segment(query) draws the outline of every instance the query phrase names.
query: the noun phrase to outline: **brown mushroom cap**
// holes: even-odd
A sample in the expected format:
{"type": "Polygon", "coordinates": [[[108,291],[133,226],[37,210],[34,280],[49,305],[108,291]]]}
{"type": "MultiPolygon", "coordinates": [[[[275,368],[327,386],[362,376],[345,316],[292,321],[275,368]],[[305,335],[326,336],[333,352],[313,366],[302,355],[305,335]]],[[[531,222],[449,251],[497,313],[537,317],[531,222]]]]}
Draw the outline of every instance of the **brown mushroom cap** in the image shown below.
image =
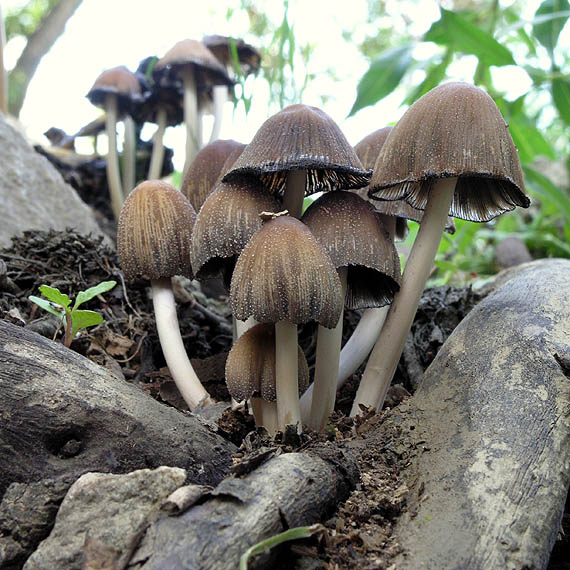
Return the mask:
{"type": "Polygon", "coordinates": [[[86,96],[93,105],[104,108],[107,95],[114,94],[117,96],[119,114],[130,113],[135,105],[142,101],[141,88],[140,84],[135,74],[130,71],[124,66],[119,66],[104,71],[99,75],[90,89],[86,96]]]}
{"type": "Polygon", "coordinates": [[[313,320],[329,328],[336,326],[343,306],[339,277],[330,259],[310,231],[302,222],[290,216],[280,216],[265,222],[247,244],[237,261],[232,278],[230,296],[233,313],[236,319],[245,320],[252,316],[259,322],[275,322],[285,320],[297,324],[313,320]]]}
{"type": "Polygon", "coordinates": [[[228,173],[224,176],[223,181],[227,182],[250,177],[259,179],[271,192],[283,194],[288,171],[307,170],[305,195],[321,191],[362,187],[369,182],[370,172],[363,169],[359,159],[336,123],[323,111],[315,107],[300,104],[289,106],[271,117],[262,125],[228,173]]]}
{"type": "Polygon", "coordinates": [[[227,74],[224,67],[217,59],[213,53],[202,43],[196,40],[190,39],[186,39],[176,43],[163,57],[159,59],[155,66],[153,74],[160,78],[164,74],[170,75],[171,74],[176,75],[181,67],[190,66],[194,67],[197,82],[199,88],[208,87],[214,85],[233,85],[232,81],[227,74]]]}
{"type": "Polygon", "coordinates": [[[189,167],[183,179],[181,187],[181,191],[188,199],[196,211],[199,211],[207,197],[214,189],[223,167],[229,156],[234,156],[234,152],[240,152],[245,148],[245,144],[244,144],[231,139],[227,140],[217,140],[203,147],[196,155],[189,167]]]}
{"type": "MultiPolygon", "coordinates": [[[[229,391],[233,398],[240,401],[255,397],[260,397],[266,401],[276,401],[276,395],[275,383],[276,371],[275,328],[273,324],[263,323],[256,325],[241,335],[232,348],[226,362],[226,383],[229,391]]],[[[299,396],[305,391],[309,383],[309,371],[307,361],[300,347],[298,347],[299,396]]]]}
{"type": "MultiPolygon", "coordinates": [[[[408,229],[407,220],[412,220],[420,223],[424,211],[414,208],[404,200],[400,200],[386,201],[374,196],[369,196],[369,186],[353,191],[366,200],[371,201],[376,209],[384,215],[396,217],[396,226],[395,237],[400,240],[405,239],[408,229]]],[[[381,149],[393,127],[385,127],[375,131],[364,138],[354,147],[356,153],[365,168],[373,169],[381,149]]],[[[455,234],[455,225],[452,218],[448,217],[445,231],[451,234],[455,234]]]]}
{"type": "Polygon", "coordinates": [[[370,184],[370,195],[385,200],[404,199],[415,208],[425,209],[429,193],[437,178],[458,177],[450,215],[472,221],[487,221],[517,206],[528,207],[530,202],[524,191],[523,176],[517,152],[503,117],[493,100],[481,89],[472,85],[454,82],[439,86],[424,95],[409,108],[389,135],[379,154],[370,184]]]}
{"type": "Polygon", "coordinates": [[[123,206],[118,224],[117,242],[120,264],[127,279],[142,277],[153,280],[180,275],[192,277],[190,258],[192,228],[196,219],[196,213],[184,195],[172,186],[159,180],[149,180],[141,183],[129,194],[123,206]]]}
{"type": "Polygon", "coordinates": [[[258,183],[252,181],[244,184],[228,184],[220,183],[208,197],[199,211],[193,233],[191,256],[193,269],[198,279],[212,278],[224,275],[231,274],[235,261],[255,232],[261,228],[262,221],[259,215],[262,212],[278,212],[281,208],[276,198],[266,192],[258,183]]]}
{"type": "Polygon", "coordinates": [[[348,267],[345,305],[350,309],[373,307],[380,307],[390,303],[398,290],[401,279],[399,256],[392,241],[372,204],[354,193],[345,191],[337,191],[324,194],[307,209],[302,219],[330,257],[336,268],[348,267]]]}
{"type": "Polygon", "coordinates": [[[210,35],[204,37],[202,41],[205,46],[211,51],[224,66],[230,66],[232,61],[230,50],[231,42],[234,42],[240,64],[244,75],[254,74],[258,72],[261,62],[261,53],[257,49],[241,40],[219,35],[210,35]]]}

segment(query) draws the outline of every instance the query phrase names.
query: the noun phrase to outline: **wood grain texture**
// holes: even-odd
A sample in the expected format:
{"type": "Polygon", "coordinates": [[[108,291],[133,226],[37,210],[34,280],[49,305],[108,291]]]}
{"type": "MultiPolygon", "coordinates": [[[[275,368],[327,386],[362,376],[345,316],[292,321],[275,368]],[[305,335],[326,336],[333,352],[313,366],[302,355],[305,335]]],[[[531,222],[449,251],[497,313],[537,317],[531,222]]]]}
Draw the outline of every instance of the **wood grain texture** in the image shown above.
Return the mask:
{"type": "Polygon", "coordinates": [[[157,467],[163,465],[182,467],[188,471],[190,482],[216,485],[228,472],[234,446],[205,427],[197,417],[181,413],[154,400],[137,387],[120,379],[104,368],[57,343],[0,320],[0,497],[11,482],[32,482],[45,478],[74,473],[78,476],[87,471],[126,473],[136,469],[157,467]]]}
{"type": "Polygon", "coordinates": [[[446,342],[427,371],[417,392],[398,412],[406,430],[415,434],[413,467],[408,474],[411,501],[407,513],[400,521],[396,532],[406,551],[400,562],[402,568],[461,568],[465,570],[487,568],[532,569],[545,568],[558,532],[570,478],[570,260],[543,260],[523,265],[498,279],[499,286],[470,312],[446,342]]]}

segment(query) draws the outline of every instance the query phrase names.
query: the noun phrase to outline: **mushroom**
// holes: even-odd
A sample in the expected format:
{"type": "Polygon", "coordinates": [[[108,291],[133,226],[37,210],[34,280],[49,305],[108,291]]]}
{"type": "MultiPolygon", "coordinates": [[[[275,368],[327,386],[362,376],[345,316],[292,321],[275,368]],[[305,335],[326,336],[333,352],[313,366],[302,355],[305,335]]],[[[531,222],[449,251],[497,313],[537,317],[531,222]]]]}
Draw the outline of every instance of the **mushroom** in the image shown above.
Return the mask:
{"type": "Polygon", "coordinates": [[[283,430],[287,424],[297,425],[299,430],[301,421],[298,392],[297,339],[296,324],[314,320],[328,328],[336,327],[342,308],[342,298],[339,278],[330,259],[306,226],[300,220],[281,214],[267,214],[264,225],[253,236],[241,253],[236,264],[231,282],[230,299],[235,319],[245,320],[251,316],[258,322],[275,323],[276,347],[276,385],[279,428],[283,430]]]}
{"type": "MultiPolygon", "coordinates": [[[[256,324],[242,335],[241,335],[231,349],[226,362],[226,382],[229,392],[236,401],[251,400],[252,411],[257,425],[265,427],[272,436],[278,431],[277,412],[275,401],[277,397],[276,388],[276,360],[275,327],[271,324],[256,324]]],[[[309,373],[307,361],[301,349],[297,344],[297,363],[299,374],[299,395],[306,389],[309,381],[309,373]]]]}
{"type": "MultiPolygon", "coordinates": [[[[342,348],[340,358],[337,384],[338,388],[355,373],[370,353],[379,335],[389,309],[389,304],[382,307],[372,307],[365,310],[353,333],[342,348]]],[[[421,221],[424,212],[413,207],[403,200],[387,201],[368,196],[369,186],[353,190],[356,194],[371,202],[379,213],[381,219],[388,232],[393,240],[404,239],[408,230],[407,220],[421,221]]],[[[385,127],[375,131],[360,141],[354,148],[364,167],[372,169],[383,145],[393,127],[385,127]]],[[[455,231],[455,226],[452,218],[448,216],[445,230],[452,235],[455,231]]]]}
{"type": "Polygon", "coordinates": [[[167,183],[156,180],[140,183],[128,196],[120,215],[117,238],[119,258],[126,279],[141,277],[151,280],[154,310],[161,347],[170,372],[182,396],[192,411],[213,401],[195,373],[186,353],[179,328],[171,280],[174,275],[192,276],[190,261],[191,233],[196,217],[194,210],[183,194],[167,183]]]}
{"type": "Polygon", "coordinates": [[[175,44],[156,64],[154,70],[154,75],[159,76],[163,73],[177,75],[182,78],[184,97],[184,119],[187,131],[186,146],[185,172],[202,145],[202,136],[201,121],[198,106],[198,89],[206,85],[218,84],[231,85],[232,83],[224,68],[206,46],[196,40],[186,39],[175,44]]]}
{"type": "MultiPolygon", "coordinates": [[[[236,71],[240,77],[253,73],[257,73],[259,69],[261,61],[261,54],[257,49],[240,39],[217,35],[203,37],[203,44],[210,50],[225,68],[230,78],[236,71]],[[237,61],[233,58],[236,57],[237,61]]],[[[214,109],[214,123],[210,138],[210,143],[214,141],[218,138],[220,133],[223,115],[223,108],[229,97],[229,87],[226,85],[214,85],[212,94],[214,109]]]]}
{"type": "MultiPolygon", "coordinates": [[[[116,138],[116,126],[120,116],[130,113],[134,104],[140,100],[141,88],[136,76],[124,66],[120,66],[103,71],[96,80],[86,96],[91,103],[104,109],[106,114],[106,128],[108,140],[107,175],[112,207],[116,219],[118,219],[124,199],[118,158],[116,138]]],[[[125,144],[132,142],[127,132],[129,128],[125,123],[125,144]]],[[[132,155],[134,150],[125,148],[125,156],[129,151],[132,155]]]]}
{"type": "MultiPolygon", "coordinates": [[[[215,187],[221,175],[229,157],[233,157],[232,164],[246,146],[230,138],[229,140],[218,140],[203,147],[197,154],[184,175],[181,186],[181,190],[188,199],[198,213],[206,199],[215,187]]],[[[230,163],[227,168],[231,167],[230,163]]]]}
{"type": "Polygon", "coordinates": [[[228,183],[219,183],[207,198],[199,212],[194,227],[192,241],[191,258],[196,278],[203,279],[221,277],[229,284],[236,260],[254,233],[260,229],[262,225],[260,214],[264,212],[277,212],[280,208],[279,200],[266,192],[260,184],[254,181],[242,184],[228,183]]]}
{"type": "MultiPolygon", "coordinates": [[[[320,244],[330,257],[339,274],[343,290],[343,298],[348,309],[355,309],[384,306],[391,303],[395,292],[399,289],[400,275],[399,257],[392,240],[373,205],[354,193],[345,191],[335,191],[324,194],[309,206],[302,219],[320,244]]],[[[331,330],[319,326],[317,340],[315,371],[312,398],[310,393],[304,395],[305,402],[301,409],[307,408],[308,401],[312,400],[308,424],[315,430],[322,429],[334,407],[336,393],[343,320],[341,314],[337,326],[331,330]]]]}
{"type": "Polygon", "coordinates": [[[362,406],[380,408],[396,368],[444,229],[448,215],[479,222],[486,221],[517,206],[528,207],[530,202],[525,194],[522,172],[516,149],[504,120],[494,101],[481,89],[468,84],[453,82],[432,89],[412,105],[392,130],[378,156],[370,186],[370,194],[388,200],[403,198],[415,208],[425,209],[420,228],[405,268],[400,291],[395,297],[379,337],[371,354],[352,408],[352,415],[360,414],[362,406]]]}
{"type": "Polygon", "coordinates": [[[157,56],[150,56],[141,61],[135,73],[146,89],[143,89],[143,100],[136,115],[136,119],[139,124],[146,122],[155,123],[157,128],[152,138],[153,142],[148,174],[148,179],[159,179],[162,173],[164,158],[164,134],[168,126],[174,126],[183,122],[183,91],[181,82],[174,82],[163,79],[167,74],[152,75],[154,68],[158,60],[157,56]]]}
{"type": "Polygon", "coordinates": [[[369,182],[370,172],[365,170],[337,124],[326,113],[315,107],[299,104],[289,106],[271,117],[262,125],[231,168],[223,178],[224,183],[241,179],[258,178],[269,191],[283,196],[283,207],[292,216],[300,218],[304,196],[322,191],[363,187],[369,182]]]}

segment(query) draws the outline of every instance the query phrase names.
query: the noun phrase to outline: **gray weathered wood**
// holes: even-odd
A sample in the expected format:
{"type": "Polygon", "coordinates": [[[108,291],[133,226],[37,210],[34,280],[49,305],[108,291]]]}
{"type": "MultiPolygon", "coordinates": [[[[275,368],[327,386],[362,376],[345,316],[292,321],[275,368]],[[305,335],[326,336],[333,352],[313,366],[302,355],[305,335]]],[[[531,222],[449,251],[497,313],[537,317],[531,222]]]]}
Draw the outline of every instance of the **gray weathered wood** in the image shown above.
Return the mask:
{"type": "Polygon", "coordinates": [[[427,371],[417,393],[396,412],[404,432],[412,434],[413,443],[410,448],[416,455],[407,481],[411,488],[408,512],[399,522],[396,534],[407,553],[398,560],[398,567],[412,569],[425,568],[476,570],[491,568],[526,569],[545,568],[558,531],[570,479],[570,260],[546,260],[523,265],[498,279],[499,287],[474,308],[450,336],[427,371]]]}
{"type": "MultiPolygon", "coordinates": [[[[225,480],[214,490],[210,499],[203,504],[193,507],[179,517],[163,518],[152,525],[140,547],[131,560],[129,567],[147,570],[186,568],[197,570],[225,570],[238,568],[240,555],[252,545],[289,528],[318,522],[334,509],[338,502],[345,499],[358,478],[357,466],[351,456],[338,450],[337,446],[331,445],[330,457],[326,456],[327,448],[321,449],[318,456],[306,453],[290,453],[272,459],[242,479],[231,477],[225,480]]],[[[248,567],[254,568],[262,558],[267,564],[267,557],[257,557],[257,561],[248,567]]]]}
{"type": "Polygon", "coordinates": [[[137,387],[120,379],[108,370],[57,343],[0,320],[0,497],[11,482],[30,482],[49,477],[91,471],[124,473],[143,468],[152,468],[165,465],[187,469],[189,482],[215,485],[227,474],[235,447],[203,425],[198,418],[178,411],[154,400],[137,387]]]}

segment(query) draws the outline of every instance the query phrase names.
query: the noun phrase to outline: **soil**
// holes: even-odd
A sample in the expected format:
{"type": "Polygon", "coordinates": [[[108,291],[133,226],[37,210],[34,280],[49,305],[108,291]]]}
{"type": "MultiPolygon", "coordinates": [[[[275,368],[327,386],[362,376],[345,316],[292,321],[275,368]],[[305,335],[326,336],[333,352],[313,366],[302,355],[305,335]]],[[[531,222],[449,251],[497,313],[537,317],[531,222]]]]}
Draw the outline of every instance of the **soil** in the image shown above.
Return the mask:
{"type": "MultiPolygon", "coordinates": [[[[480,298],[472,290],[444,287],[428,292],[422,299],[412,331],[383,412],[353,421],[347,417],[361,370],[339,392],[336,411],[325,434],[304,433],[301,437],[280,434],[273,440],[256,430],[251,417],[242,410],[226,411],[219,421],[220,433],[241,447],[235,456],[234,472],[243,474],[276,453],[291,452],[317,446],[324,439],[338,441],[352,448],[359,460],[361,480],[349,498],[324,524],[324,529],[318,536],[285,547],[282,568],[373,569],[390,568],[393,557],[402,550],[393,534],[394,524],[406,506],[408,491],[402,475],[413,451],[398,425],[391,421],[390,410],[415,390],[418,380],[452,330],[480,298]]],[[[156,332],[148,282],[125,283],[115,252],[98,239],[82,236],[74,232],[36,232],[14,238],[11,247],[0,251],[0,317],[62,343],[63,331],[58,320],[28,300],[28,295],[39,295],[39,285],[48,284],[74,297],[77,293],[103,281],[114,280],[118,283],[111,291],[95,298],[84,306],[103,314],[105,323],[84,331],[73,341],[71,348],[100,364],[120,373],[126,380],[139,385],[153,397],[179,409],[187,409],[174,386],[163,358],[156,332]]],[[[231,316],[226,293],[218,283],[201,284],[182,278],[175,278],[174,285],[182,334],[187,351],[207,389],[216,399],[230,401],[224,382],[225,359],[231,346],[231,316]]],[[[566,554],[569,547],[570,515],[567,508],[560,538],[555,547],[549,566],[550,570],[570,569],[566,554]]],[[[300,343],[307,357],[310,368],[314,367],[315,326],[300,327],[300,343]]],[[[345,311],[345,338],[351,333],[359,318],[358,311],[345,311]]]]}

